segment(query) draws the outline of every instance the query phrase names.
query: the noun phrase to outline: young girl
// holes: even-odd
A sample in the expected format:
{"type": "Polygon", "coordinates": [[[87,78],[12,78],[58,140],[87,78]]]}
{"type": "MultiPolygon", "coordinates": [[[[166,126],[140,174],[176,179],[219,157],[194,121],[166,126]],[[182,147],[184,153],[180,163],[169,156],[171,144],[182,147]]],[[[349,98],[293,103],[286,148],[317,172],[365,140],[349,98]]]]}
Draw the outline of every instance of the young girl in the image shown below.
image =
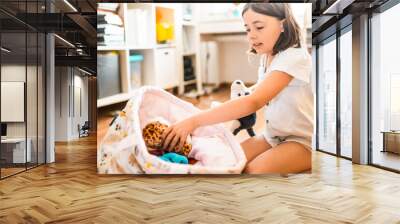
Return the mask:
{"type": "Polygon", "coordinates": [[[197,127],[234,120],[252,113],[265,106],[265,130],[262,135],[250,138],[241,143],[243,149],[247,159],[247,163],[244,172],[249,173],[296,173],[311,170],[311,142],[313,130],[313,96],[310,83],[311,71],[311,58],[306,49],[301,47],[300,29],[293,16],[289,5],[285,3],[249,3],[244,6],[242,14],[245,25],[251,53],[261,54],[262,58],[259,70],[259,78],[252,94],[226,102],[217,107],[206,110],[176,123],[168,128],[163,134],[165,148],[170,150],[178,144],[182,146],[188,134],[192,133],[197,127]]]}

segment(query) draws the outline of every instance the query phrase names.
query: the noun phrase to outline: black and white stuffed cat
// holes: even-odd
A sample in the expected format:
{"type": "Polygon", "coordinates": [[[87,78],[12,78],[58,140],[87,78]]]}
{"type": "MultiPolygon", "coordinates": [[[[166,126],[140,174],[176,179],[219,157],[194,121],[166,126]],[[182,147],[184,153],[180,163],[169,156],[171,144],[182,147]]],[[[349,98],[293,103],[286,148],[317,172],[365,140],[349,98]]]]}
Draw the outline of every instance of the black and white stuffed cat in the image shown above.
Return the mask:
{"type": "MultiPolygon", "coordinates": [[[[253,126],[255,125],[256,121],[256,113],[253,113],[249,115],[238,119],[238,120],[233,121],[231,128],[231,132],[232,131],[234,135],[237,135],[240,131],[245,129],[249,135],[251,137],[255,136],[255,131],[254,133],[253,126]]],[[[231,99],[235,99],[244,96],[251,94],[251,90],[245,86],[243,82],[240,80],[236,80],[232,83],[231,88],[231,99]]]]}

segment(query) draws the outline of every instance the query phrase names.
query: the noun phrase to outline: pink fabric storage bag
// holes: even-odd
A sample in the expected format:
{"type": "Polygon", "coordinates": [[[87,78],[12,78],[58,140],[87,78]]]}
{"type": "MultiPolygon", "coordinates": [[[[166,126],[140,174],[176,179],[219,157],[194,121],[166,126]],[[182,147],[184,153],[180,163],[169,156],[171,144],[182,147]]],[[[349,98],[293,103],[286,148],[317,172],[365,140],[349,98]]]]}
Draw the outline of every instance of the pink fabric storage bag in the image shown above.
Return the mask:
{"type": "MultiPolygon", "coordinates": [[[[218,138],[220,143],[224,145],[223,149],[228,158],[224,158],[219,154],[209,157],[204,152],[200,153],[205,160],[195,165],[187,165],[171,163],[164,161],[153,155],[149,154],[142,137],[142,128],[149,122],[160,117],[172,123],[185,118],[201,110],[188,103],[159,88],[147,86],[136,90],[127,105],[128,109],[126,122],[130,122],[129,126],[128,135],[134,138],[131,148],[132,154],[143,172],[150,174],[234,174],[241,173],[246,163],[246,158],[239,144],[230,132],[221,125],[215,125],[197,128],[193,135],[193,139],[206,138],[218,138]],[[223,165],[219,166],[215,164],[222,161],[223,165]]],[[[193,154],[197,150],[201,152],[201,147],[196,147],[199,145],[195,141],[193,154]]],[[[219,152],[208,149],[210,155],[214,152],[219,152]]],[[[124,166],[127,164],[120,164],[124,166]]]]}
{"type": "Polygon", "coordinates": [[[229,144],[225,140],[222,135],[218,135],[220,136],[204,137],[194,136],[192,139],[192,150],[188,157],[194,158],[199,161],[194,165],[199,165],[203,166],[214,167],[234,166],[237,161],[234,155],[229,147],[229,144]]]}

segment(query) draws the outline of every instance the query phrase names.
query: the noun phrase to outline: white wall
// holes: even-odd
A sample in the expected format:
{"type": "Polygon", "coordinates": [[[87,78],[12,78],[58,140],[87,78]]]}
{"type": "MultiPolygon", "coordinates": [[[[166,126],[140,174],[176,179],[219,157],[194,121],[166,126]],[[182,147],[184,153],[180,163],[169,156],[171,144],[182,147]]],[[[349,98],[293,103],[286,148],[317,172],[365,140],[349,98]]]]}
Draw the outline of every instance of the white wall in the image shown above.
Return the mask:
{"type": "Polygon", "coordinates": [[[56,77],[55,108],[55,127],[56,131],[55,136],[55,141],[69,141],[78,138],[78,124],[83,125],[88,119],[88,78],[81,75],[84,74],[75,68],[67,67],[56,67],[56,77]],[[82,114],[80,113],[79,108],[81,104],[82,114]],[[78,97],[80,93],[81,97],[78,97]],[[78,102],[80,98],[81,102],[78,102]]]}
{"type": "MultiPolygon", "coordinates": [[[[239,30],[243,31],[242,35],[226,36],[212,38],[212,40],[216,40],[218,44],[219,62],[219,81],[222,83],[226,82],[229,83],[237,79],[243,80],[246,83],[255,83],[257,80],[257,72],[259,61],[257,60],[253,60],[249,62],[247,53],[248,47],[248,42],[246,36],[244,27],[240,21],[240,25],[239,30]]],[[[211,3],[207,4],[194,4],[194,16],[198,21],[198,22],[206,24],[216,22],[220,22],[225,20],[230,21],[235,20],[242,21],[242,17],[241,14],[244,4],[222,3],[211,3]]],[[[298,22],[303,31],[311,27],[311,3],[291,4],[294,17],[298,22]]],[[[302,38],[306,38],[304,34],[302,38]]]]}
{"type": "Polygon", "coordinates": [[[222,82],[226,82],[230,83],[237,79],[239,79],[246,83],[256,83],[258,75],[257,72],[259,64],[259,61],[257,60],[249,62],[248,54],[246,53],[248,50],[248,46],[247,41],[245,36],[243,36],[243,41],[223,41],[219,42],[220,72],[222,82]]]}
{"type": "Polygon", "coordinates": [[[69,71],[68,67],[56,67],[55,70],[55,141],[68,141],[68,137],[69,127],[68,123],[69,111],[69,95],[68,97],[70,79],[69,75],[69,71]]]}
{"type": "MultiPolygon", "coordinates": [[[[24,82],[26,85],[26,109],[24,106],[21,110],[27,110],[21,112],[26,113],[26,121],[22,122],[7,122],[7,137],[12,138],[25,138],[25,134],[29,140],[32,156],[32,161],[35,162],[38,157],[40,163],[44,163],[44,149],[45,142],[44,136],[45,132],[44,128],[45,122],[44,111],[44,75],[41,67],[20,65],[21,64],[3,64],[1,67],[1,81],[13,81],[24,82]],[[27,82],[25,79],[27,76],[27,82]],[[40,155],[37,157],[37,153],[40,155]]],[[[10,110],[10,108],[1,108],[2,111],[6,110],[10,110]]]]}
{"type": "Polygon", "coordinates": [[[76,75],[76,72],[79,70],[75,70],[74,81],[74,93],[73,91],[74,96],[72,96],[74,100],[74,106],[72,115],[73,119],[71,119],[71,128],[72,126],[71,134],[73,138],[77,138],[79,137],[78,128],[78,124],[83,125],[85,121],[88,121],[88,78],[86,77],[80,76],[81,72],[76,75]],[[79,109],[83,110],[80,113],[79,109]]]}
{"type": "MultiPolygon", "coordinates": [[[[1,80],[4,81],[20,81],[25,82],[25,75],[26,71],[25,70],[25,66],[19,65],[2,65],[1,68],[1,80]]],[[[18,123],[8,123],[7,126],[7,136],[10,137],[25,137],[25,123],[21,122],[16,122],[18,123]]],[[[5,110],[8,108],[1,108],[1,110],[5,110]]]]}
{"type": "Polygon", "coordinates": [[[205,68],[206,66],[206,48],[204,44],[201,49],[201,59],[203,77],[202,79],[203,83],[230,83],[237,79],[243,80],[246,83],[255,83],[257,80],[257,71],[259,63],[259,57],[251,57],[254,58],[250,63],[247,53],[248,47],[244,35],[239,36],[234,38],[226,37],[228,38],[223,37],[217,38],[213,41],[209,43],[209,52],[210,56],[208,60],[208,76],[205,68]]]}
{"type": "MultiPolygon", "coordinates": [[[[29,74],[33,74],[32,73],[36,74],[36,67],[32,66],[27,67],[20,65],[1,65],[1,81],[15,81],[26,82],[25,78],[26,72],[26,68],[28,73],[29,74]]],[[[11,122],[7,124],[7,137],[25,137],[25,122],[11,122]]],[[[35,109],[37,104],[36,103],[36,88],[27,88],[27,107],[31,108],[29,110],[35,109]],[[35,104],[28,105],[33,102],[35,104]]],[[[30,137],[29,134],[35,132],[35,136],[36,138],[36,123],[37,117],[36,113],[27,113],[27,119],[29,123],[28,126],[28,137],[30,137]],[[34,120],[35,124],[30,124],[34,120]],[[31,132],[29,128],[33,128],[31,132]]],[[[36,87],[36,80],[31,79],[28,75],[28,81],[29,87],[34,86],[36,87]]],[[[1,110],[7,110],[7,108],[1,108],[1,110]]]]}

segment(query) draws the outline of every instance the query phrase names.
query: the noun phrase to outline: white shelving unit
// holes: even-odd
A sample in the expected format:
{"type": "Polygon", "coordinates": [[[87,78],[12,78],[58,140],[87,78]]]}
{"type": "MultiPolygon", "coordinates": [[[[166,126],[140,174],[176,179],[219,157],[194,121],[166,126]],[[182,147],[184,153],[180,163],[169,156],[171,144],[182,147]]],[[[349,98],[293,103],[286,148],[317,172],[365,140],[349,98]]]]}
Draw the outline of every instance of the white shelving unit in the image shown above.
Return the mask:
{"type": "MultiPolygon", "coordinates": [[[[182,8],[182,13],[181,17],[182,23],[181,22],[182,32],[182,60],[184,60],[184,57],[188,58],[191,60],[194,72],[195,79],[186,81],[182,80],[179,90],[179,94],[184,94],[186,91],[186,86],[196,84],[196,96],[204,94],[202,86],[201,74],[200,53],[200,35],[198,30],[197,19],[196,11],[193,3],[185,4],[185,7],[190,7],[193,15],[189,16],[192,20],[184,20],[183,18],[188,16],[183,15],[184,11],[182,8]]],[[[182,78],[184,75],[182,73],[182,78]]]]}
{"type": "Polygon", "coordinates": [[[197,92],[202,95],[202,88],[199,55],[199,48],[200,38],[195,21],[183,21],[182,12],[182,4],[172,3],[121,3],[119,7],[118,12],[124,22],[125,40],[124,44],[113,46],[98,46],[98,51],[117,51],[119,55],[121,93],[103,98],[97,100],[98,108],[128,100],[131,96],[132,89],[130,81],[131,68],[130,67],[129,56],[135,54],[139,54],[143,55],[144,59],[141,64],[142,76],[141,75],[142,85],[152,85],[167,89],[178,87],[179,94],[185,94],[185,86],[196,84],[197,92]],[[173,21],[174,32],[172,41],[165,43],[157,43],[156,22],[157,14],[161,11],[166,12],[173,21]],[[183,57],[191,57],[196,80],[184,81],[183,64],[183,57]],[[185,44],[190,47],[184,49],[183,35],[188,37],[185,44]]]}
{"type": "MultiPolygon", "coordinates": [[[[97,100],[97,106],[98,108],[109,105],[128,100],[130,97],[130,92],[128,86],[129,83],[127,79],[129,72],[129,50],[125,41],[124,43],[119,44],[104,46],[98,46],[97,49],[100,53],[117,52],[119,56],[119,79],[121,88],[121,92],[117,94],[110,96],[104,97],[97,100]]],[[[124,22],[125,39],[126,41],[126,5],[120,3],[117,13],[121,18],[124,22]]],[[[98,72],[101,73],[101,71],[98,72]]]]}
{"type": "Polygon", "coordinates": [[[103,98],[99,100],[98,99],[97,106],[98,108],[109,105],[129,100],[131,95],[129,94],[131,93],[121,93],[119,94],[103,98]]]}

